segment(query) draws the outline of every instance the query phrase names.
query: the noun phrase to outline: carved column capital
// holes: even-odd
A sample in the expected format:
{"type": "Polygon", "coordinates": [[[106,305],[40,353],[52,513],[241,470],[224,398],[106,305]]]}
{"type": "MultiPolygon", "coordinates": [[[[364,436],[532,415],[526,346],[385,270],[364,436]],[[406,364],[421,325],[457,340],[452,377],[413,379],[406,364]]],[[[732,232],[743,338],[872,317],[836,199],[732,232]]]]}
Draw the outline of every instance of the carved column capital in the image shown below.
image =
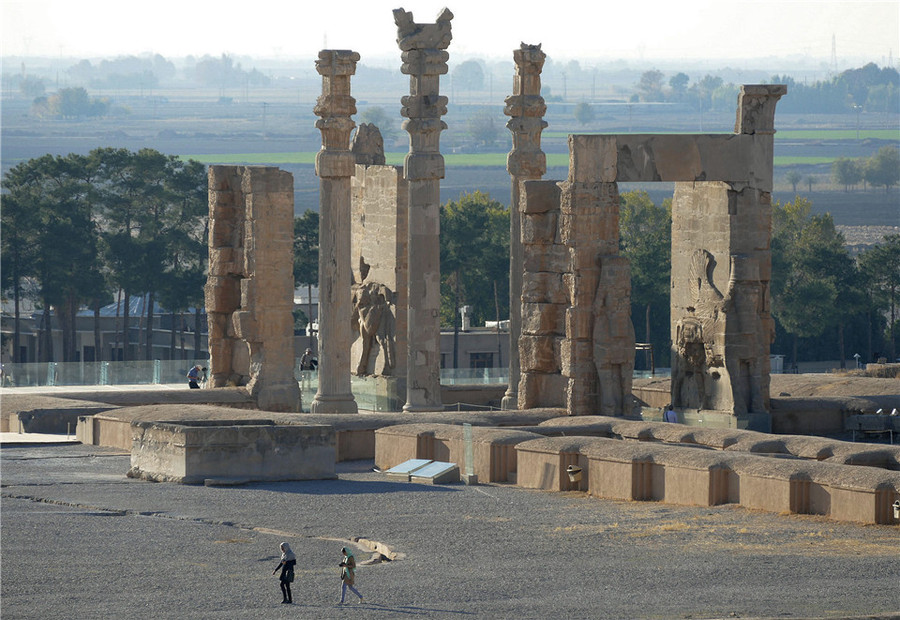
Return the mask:
{"type": "Polygon", "coordinates": [[[738,100],[735,134],[767,134],[771,135],[775,133],[774,123],[775,109],[778,100],[787,93],[787,85],[742,85],[738,100]]]}
{"type": "Polygon", "coordinates": [[[321,178],[348,177],[353,175],[353,156],[350,151],[350,136],[356,124],[350,117],[356,113],[355,100],[350,94],[350,78],[355,72],[356,64],[361,56],[356,52],[345,50],[321,50],[316,64],[317,71],[322,77],[322,94],[318,97],[313,113],[320,117],[316,122],[316,128],[322,132],[322,148],[316,158],[316,174],[321,178]]]}

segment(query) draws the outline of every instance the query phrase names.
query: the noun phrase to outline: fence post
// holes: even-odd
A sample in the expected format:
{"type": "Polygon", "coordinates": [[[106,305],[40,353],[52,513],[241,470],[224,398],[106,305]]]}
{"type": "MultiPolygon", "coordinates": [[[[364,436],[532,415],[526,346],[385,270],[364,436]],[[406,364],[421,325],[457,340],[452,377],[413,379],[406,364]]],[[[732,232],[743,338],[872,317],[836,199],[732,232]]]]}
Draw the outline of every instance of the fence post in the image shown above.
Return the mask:
{"type": "Polygon", "coordinates": [[[153,367],[153,383],[158,385],[161,381],[161,360],[155,359],[153,367]]]}
{"type": "Polygon", "coordinates": [[[47,386],[56,386],[56,362],[48,362],[47,381],[47,386]]]}
{"type": "Polygon", "coordinates": [[[100,385],[109,385],[109,361],[102,361],[100,368],[100,385]]]}

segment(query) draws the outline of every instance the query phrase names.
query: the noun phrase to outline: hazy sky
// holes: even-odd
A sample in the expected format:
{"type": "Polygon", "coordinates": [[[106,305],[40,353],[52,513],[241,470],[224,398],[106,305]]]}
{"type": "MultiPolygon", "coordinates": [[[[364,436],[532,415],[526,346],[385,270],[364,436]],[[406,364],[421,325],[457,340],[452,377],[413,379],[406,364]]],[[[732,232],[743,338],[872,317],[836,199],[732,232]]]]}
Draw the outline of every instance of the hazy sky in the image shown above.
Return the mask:
{"type": "Polygon", "coordinates": [[[172,57],[228,54],[309,58],[324,48],[358,50],[364,62],[399,56],[392,10],[401,6],[413,12],[416,22],[433,22],[444,5],[454,13],[451,55],[509,58],[521,42],[543,44],[543,49],[555,59],[709,59],[716,60],[803,56],[830,61],[834,36],[839,68],[854,66],[861,59],[882,64],[900,51],[900,0],[708,0],[561,0],[538,2],[503,2],[495,0],[315,0],[152,0],[2,0],[2,55],[74,56],[88,58],[153,52],[172,57]]]}

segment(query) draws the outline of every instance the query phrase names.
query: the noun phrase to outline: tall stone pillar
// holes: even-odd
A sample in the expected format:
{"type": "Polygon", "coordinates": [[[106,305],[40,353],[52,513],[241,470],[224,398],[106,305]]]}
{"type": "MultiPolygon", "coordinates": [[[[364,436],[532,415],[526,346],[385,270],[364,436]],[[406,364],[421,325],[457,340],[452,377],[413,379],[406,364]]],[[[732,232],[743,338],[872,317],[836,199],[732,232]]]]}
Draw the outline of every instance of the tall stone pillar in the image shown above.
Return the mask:
{"type": "Polygon", "coordinates": [[[672,212],[672,404],[685,412],[703,411],[703,418],[709,420],[717,412],[728,425],[769,431],[769,347],[775,332],[770,303],[771,248],[774,117],[777,100],[787,92],[784,85],[743,85],[739,97],[735,132],[749,144],[741,160],[734,159],[718,181],[676,183],[672,212]]]}
{"type": "Polygon", "coordinates": [[[295,412],[300,410],[300,391],[294,372],[293,327],[293,259],[293,179],[290,173],[269,167],[210,166],[208,176],[210,228],[209,241],[209,272],[205,290],[205,300],[209,321],[210,365],[210,384],[214,387],[245,385],[262,410],[295,412]]]}
{"type": "Polygon", "coordinates": [[[315,65],[322,78],[323,89],[314,110],[319,119],[315,124],[322,134],[322,148],[316,155],[316,173],[320,180],[319,281],[319,344],[318,389],[310,408],[312,413],[354,413],[358,411],[350,386],[351,314],[351,232],[350,219],[351,197],[351,178],[355,171],[355,157],[350,148],[350,135],[355,125],[350,116],[356,113],[355,101],[350,95],[350,76],[354,74],[359,54],[348,50],[321,50],[315,65]]]}
{"type": "Polygon", "coordinates": [[[447,72],[449,54],[445,51],[451,40],[451,12],[444,8],[434,24],[414,24],[412,13],[399,8],[393,12],[398,29],[398,45],[402,53],[401,72],[410,76],[410,95],[402,97],[403,128],[409,133],[410,149],[404,161],[404,175],[409,184],[409,250],[407,396],[403,411],[427,411],[441,408],[440,363],[440,256],[439,233],[440,181],[444,176],[444,161],[439,149],[440,132],[447,127],[440,117],[446,113],[447,98],[439,95],[439,77],[447,72]]]}
{"type": "Polygon", "coordinates": [[[516,70],[512,95],[506,98],[505,114],[511,117],[506,126],[512,132],[512,147],[507,160],[507,169],[511,177],[510,228],[510,258],[509,385],[502,401],[502,409],[517,409],[520,372],[519,340],[522,326],[523,250],[521,235],[521,224],[520,185],[522,181],[541,179],[546,170],[546,158],[541,148],[541,131],[548,126],[543,119],[547,107],[541,95],[541,72],[546,56],[539,46],[522,44],[519,50],[513,51],[516,70]]]}

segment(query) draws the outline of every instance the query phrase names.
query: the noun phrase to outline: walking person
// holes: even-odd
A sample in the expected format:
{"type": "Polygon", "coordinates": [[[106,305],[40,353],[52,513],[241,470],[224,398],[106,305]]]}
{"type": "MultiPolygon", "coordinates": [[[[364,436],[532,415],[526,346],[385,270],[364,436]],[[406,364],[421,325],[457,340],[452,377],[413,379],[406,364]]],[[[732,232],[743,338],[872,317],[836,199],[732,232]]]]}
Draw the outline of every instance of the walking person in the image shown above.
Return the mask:
{"type": "Polygon", "coordinates": [[[292,594],[290,585],[294,578],[294,568],[296,564],[296,557],[288,542],[281,542],[280,547],[282,552],[280,563],[276,567],[272,574],[275,575],[279,568],[281,569],[280,581],[280,585],[283,596],[282,604],[292,604],[292,594]]]}
{"type": "Polygon", "coordinates": [[[359,603],[362,603],[364,597],[354,588],[356,562],[353,552],[346,547],[342,547],[342,562],[338,565],[342,568],[341,575],[342,584],[340,605],[344,603],[346,590],[349,589],[359,597],[359,603]]]}

